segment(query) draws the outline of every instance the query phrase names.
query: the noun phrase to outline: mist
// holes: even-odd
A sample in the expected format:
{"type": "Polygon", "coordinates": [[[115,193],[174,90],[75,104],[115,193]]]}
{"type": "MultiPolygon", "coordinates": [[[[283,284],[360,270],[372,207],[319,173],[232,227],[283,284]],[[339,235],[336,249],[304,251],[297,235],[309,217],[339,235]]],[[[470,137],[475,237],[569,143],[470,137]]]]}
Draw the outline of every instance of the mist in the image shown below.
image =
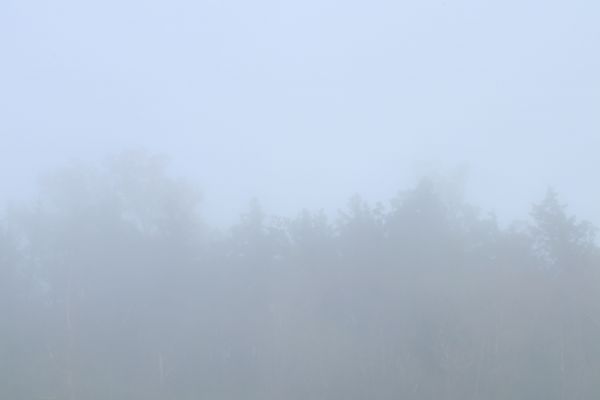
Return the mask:
{"type": "Polygon", "coordinates": [[[600,221],[600,187],[596,184],[600,143],[600,5],[590,1],[371,1],[140,1],[4,0],[0,7],[0,397],[10,399],[347,399],[594,399],[599,397],[600,259],[596,229],[600,221]]]}
{"type": "Polygon", "coordinates": [[[366,2],[310,1],[301,3],[224,1],[109,1],[97,2],[6,0],[0,6],[0,88],[0,192],[4,201],[32,194],[39,174],[61,167],[71,159],[96,161],[129,148],[172,156],[174,168],[202,186],[209,217],[221,225],[232,224],[250,198],[258,197],[275,212],[292,215],[303,207],[335,209],[355,192],[375,201],[384,201],[401,188],[414,184],[423,174],[423,164],[442,168],[469,167],[469,198],[507,220],[527,217],[528,205],[541,197],[550,185],[560,191],[577,213],[598,223],[599,188],[592,184],[598,164],[600,87],[598,45],[600,5],[589,1],[510,1],[481,4],[472,1],[366,2]]]}

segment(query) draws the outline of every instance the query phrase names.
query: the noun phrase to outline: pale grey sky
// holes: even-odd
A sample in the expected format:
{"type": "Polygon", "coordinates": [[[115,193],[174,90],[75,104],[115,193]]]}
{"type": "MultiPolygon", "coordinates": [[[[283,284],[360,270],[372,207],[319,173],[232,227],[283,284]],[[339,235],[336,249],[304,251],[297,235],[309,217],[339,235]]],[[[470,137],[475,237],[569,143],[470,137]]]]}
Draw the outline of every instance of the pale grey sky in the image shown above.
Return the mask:
{"type": "Polygon", "coordinates": [[[532,201],[539,200],[548,185],[554,185],[576,213],[600,224],[600,187],[598,183],[600,134],[600,3],[596,1],[509,0],[497,1],[455,0],[374,1],[330,0],[276,1],[109,0],[95,1],[58,0],[2,0],[0,6],[0,200],[30,194],[38,174],[66,164],[70,158],[96,160],[125,149],[140,148],[171,155],[175,172],[195,179],[204,193],[207,219],[218,222],[230,222],[254,195],[272,212],[289,213],[305,206],[331,209],[344,204],[355,191],[375,200],[385,200],[414,181],[418,164],[431,163],[447,167],[464,164],[470,167],[469,199],[483,207],[496,210],[501,217],[523,217],[532,201]]]}

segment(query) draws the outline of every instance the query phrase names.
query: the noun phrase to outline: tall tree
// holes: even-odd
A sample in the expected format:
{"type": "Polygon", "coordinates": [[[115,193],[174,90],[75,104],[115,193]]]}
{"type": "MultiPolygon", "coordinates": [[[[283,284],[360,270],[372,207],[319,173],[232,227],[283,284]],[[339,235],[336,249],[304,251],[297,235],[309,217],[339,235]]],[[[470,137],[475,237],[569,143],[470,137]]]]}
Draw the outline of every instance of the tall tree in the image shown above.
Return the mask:
{"type": "Polygon", "coordinates": [[[594,250],[596,229],[587,221],[578,221],[575,216],[567,214],[566,206],[559,201],[558,195],[555,190],[549,189],[541,202],[533,206],[531,213],[533,219],[532,234],[539,254],[553,266],[565,270],[574,269],[581,265],[587,263],[594,250]]]}

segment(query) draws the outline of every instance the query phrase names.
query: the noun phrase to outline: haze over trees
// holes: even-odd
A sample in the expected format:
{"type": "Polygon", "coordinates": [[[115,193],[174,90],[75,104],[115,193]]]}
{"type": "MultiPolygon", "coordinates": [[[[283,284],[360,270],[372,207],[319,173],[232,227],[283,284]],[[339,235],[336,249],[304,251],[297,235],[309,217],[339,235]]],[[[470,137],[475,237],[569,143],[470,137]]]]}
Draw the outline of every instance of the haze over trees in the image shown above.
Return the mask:
{"type": "Polygon", "coordinates": [[[13,400],[52,399],[84,400],[301,399],[597,399],[600,395],[600,253],[592,225],[571,215],[553,190],[532,207],[530,221],[504,228],[435,179],[425,179],[412,188],[400,192],[389,204],[370,204],[356,196],[334,218],[305,209],[296,218],[272,217],[255,200],[233,228],[223,231],[204,224],[200,197],[191,185],[168,176],[161,158],[137,154],[116,157],[103,168],[75,165],[46,178],[35,201],[10,208],[0,227],[0,398],[13,400]]]}

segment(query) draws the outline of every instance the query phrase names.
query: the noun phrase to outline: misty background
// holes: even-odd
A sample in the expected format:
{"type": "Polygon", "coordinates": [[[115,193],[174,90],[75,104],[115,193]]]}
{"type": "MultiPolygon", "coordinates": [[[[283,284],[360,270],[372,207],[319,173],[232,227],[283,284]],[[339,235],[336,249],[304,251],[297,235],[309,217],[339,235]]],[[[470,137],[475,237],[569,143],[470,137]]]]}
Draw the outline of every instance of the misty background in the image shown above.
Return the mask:
{"type": "Polygon", "coordinates": [[[600,280],[598,153],[600,146],[600,4],[590,1],[302,1],[144,1],[4,0],[0,2],[0,398],[15,400],[304,400],[311,399],[506,400],[591,400],[600,398],[600,280]]]}
{"type": "Polygon", "coordinates": [[[38,176],[73,159],[96,162],[128,148],[170,155],[174,172],[191,178],[203,192],[205,217],[220,225],[230,225],[254,196],[274,212],[291,216],[303,207],[324,208],[331,214],[354,193],[382,202],[432,170],[467,169],[467,197],[506,221],[527,216],[528,204],[542,197],[549,184],[556,188],[578,214],[599,223],[600,188],[595,183],[600,143],[600,58],[598,54],[600,5],[593,1],[376,1],[370,2],[325,0],[294,2],[268,1],[79,1],[3,0],[0,5],[0,202],[30,197],[38,176]]]}

